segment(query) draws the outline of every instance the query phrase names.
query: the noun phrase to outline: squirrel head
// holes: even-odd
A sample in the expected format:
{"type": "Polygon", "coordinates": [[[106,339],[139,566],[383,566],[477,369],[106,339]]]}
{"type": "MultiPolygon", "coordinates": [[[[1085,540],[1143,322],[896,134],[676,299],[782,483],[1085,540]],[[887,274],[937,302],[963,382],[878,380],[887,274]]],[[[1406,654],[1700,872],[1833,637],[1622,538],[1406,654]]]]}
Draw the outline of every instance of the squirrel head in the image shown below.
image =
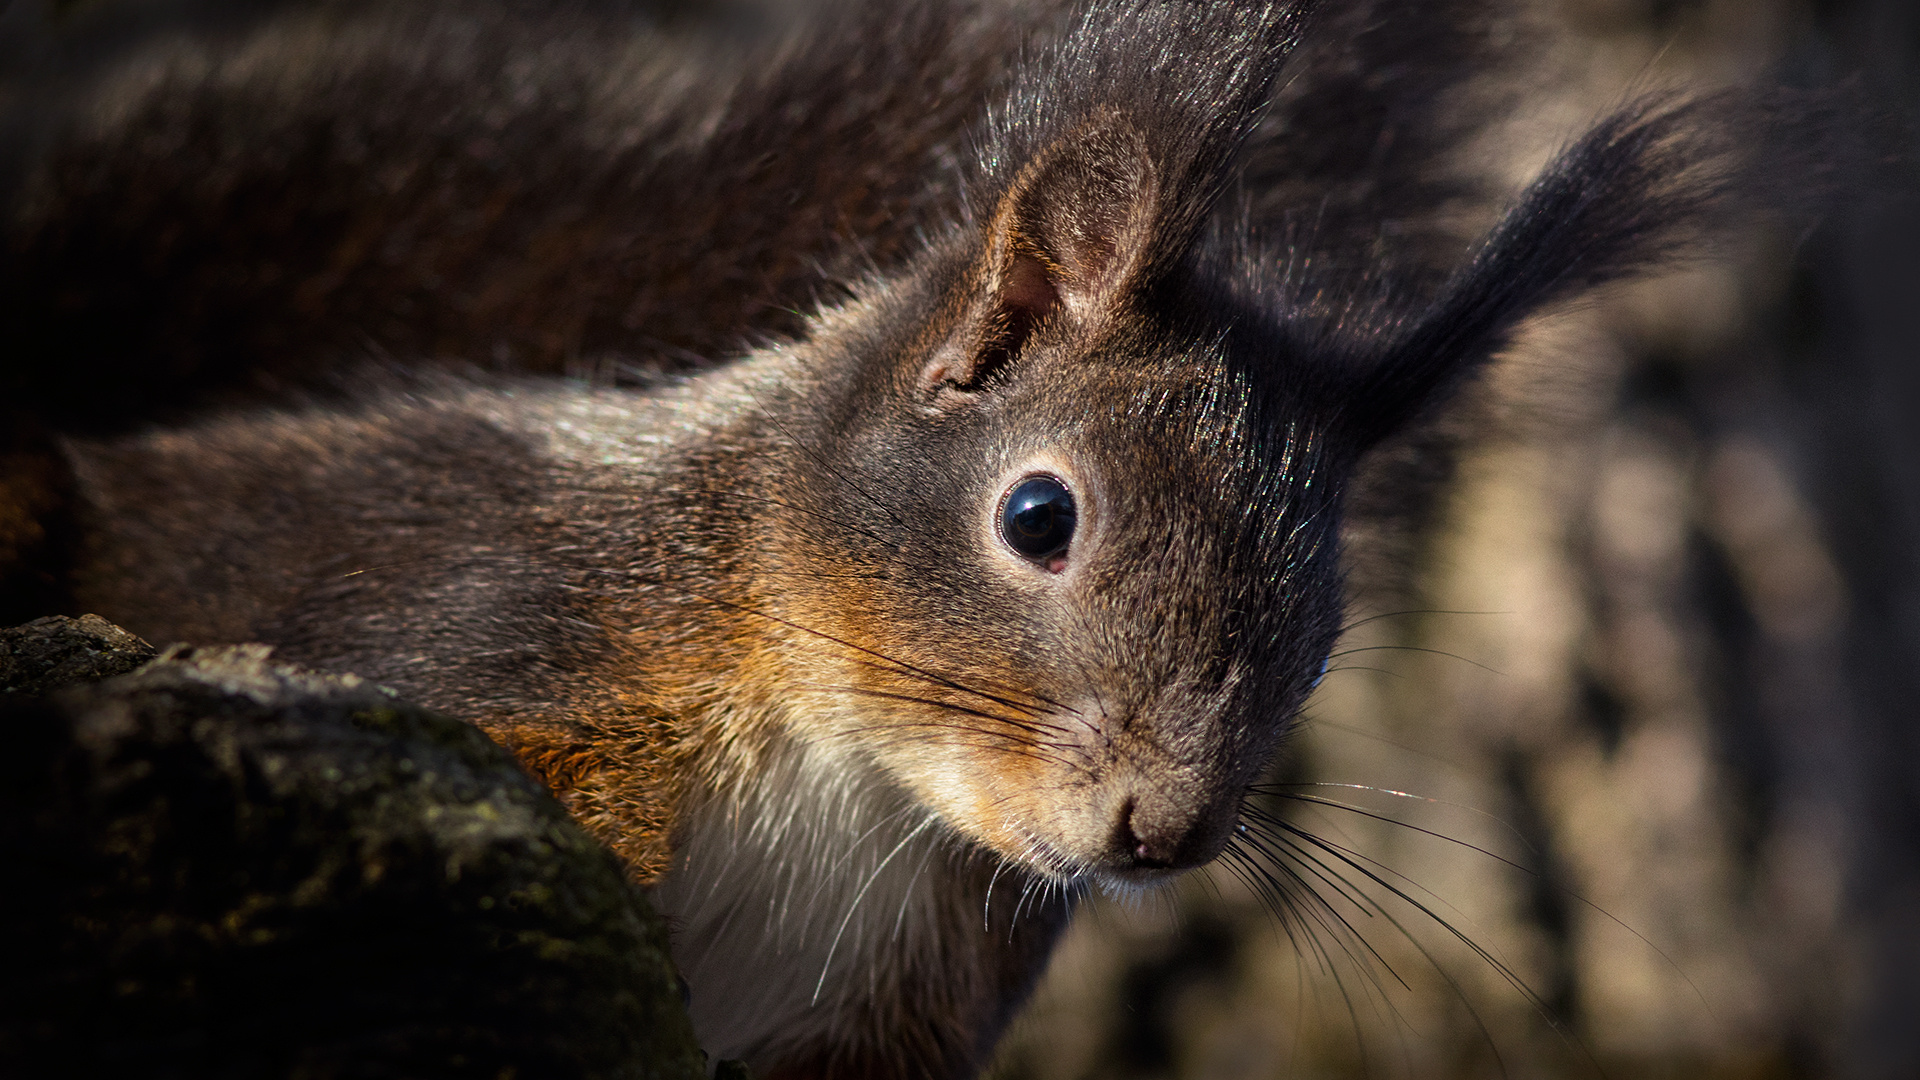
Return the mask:
{"type": "Polygon", "coordinates": [[[783,446],[763,472],[769,504],[783,508],[765,541],[755,602],[775,617],[794,724],[867,757],[961,835],[1045,877],[1136,886],[1209,861],[1231,840],[1240,804],[1325,668],[1344,610],[1338,554],[1342,493],[1365,450],[1430,410],[1502,344],[1516,321],[1572,288],[1602,282],[1668,250],[1672,230],[1717,196],[1709,152],[1686,140],[1687,110],[1648,104],[1624,111],[1565,152],[1441,288],[1400,294],[1375,282],[1316,282],[1297,261],[1245,242],[1246,226],[1206,227],[1294,40],[1301,8],[1131,4],[1106,7],[1027,71],[985,145],[969,223],[932,244],[906,273],[869,283],[850,303],[816,318],[797,381],[768,407],[783,446]]]}

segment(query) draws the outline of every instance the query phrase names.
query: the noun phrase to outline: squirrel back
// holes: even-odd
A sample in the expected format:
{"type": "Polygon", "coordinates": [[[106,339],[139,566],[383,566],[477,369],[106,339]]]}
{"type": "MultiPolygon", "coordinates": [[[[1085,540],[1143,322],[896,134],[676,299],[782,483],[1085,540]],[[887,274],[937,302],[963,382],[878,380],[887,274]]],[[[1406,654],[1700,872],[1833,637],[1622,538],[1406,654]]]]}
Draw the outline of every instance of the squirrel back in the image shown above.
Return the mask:
{"type": "MultiPolygon", "coordinates": [[[[1009,71],[966,161],[940,160],[958,137],[947,118],[881,128],[908,212],[875,228],[783,220],[763,199],[700,206],[691,186],[631,211],[659,234],[577,213],[566,180],[535,196],[544,140],[473,146],[476,120],[412,119],[446,141],[397,154],[394,185],[442,162],[458,177],[518,145],[534,178],[497,159],[500,205],[472,204],[486,236],[518,238],[464,265],[500,290],[474,292],[421,269],[462,218],[439,204],[419,234],[373,199],[365,229],[280,223],[307,264],[284,305],[241,290],[233,321],[121,304],[116,328],[172,357],[167,328],[267,367],[307,352],[266,338],[314,280],[342,283],[318,308],[330,333],[362,327],[382,349],[428,354],[516,341],[517,318],[580,350],[609,298],[694,286],[697,334],[728,324],[726,275],[692,271],[705,237],[738,227],[803,262],[849,227],[887,253],[782,339],[733,361],[632,387],[421,369],[359,375],[349,388],[132,431],[79,430],[59,443],[76,492],[71,589],[77,602],[154,639],[267,640],[293,660],[362,674],[488,729],[632,864],[673,919],[703,1042],[772,1076],[962,1076],[975,1069],[1039,970],[1076,897],[1089,888],[1144,890],[1211,860],[1234,842],[1239,807],[1322,672],[1342,622],[1341,532],[1348,493],[1369,453],[1431,415],[1534,310],[1670,254],[1676,235],[1722,202],[1736,172],[1710,103],[1630,105],[1569,147],[1450,270],[1426,266],[1437,233],[1343,258],[1369,202],[1327,199],[1319,228],[1278,179],[1305,132],[1269,127],[1319,90],[1284,87],[1295,56],[1317,73],[1338,50],[1304,45],[1306,5],[1119,2],[1095,3],[1009,71]],[[569,255],[597,245],[633,273],[564,307],[569,255]],[[422,257],[390,291],[377,243],[422,257]],[[368,316],[344,297],[411,305],[368,316]]],[[[121,254],[91,305],[160,242],[116,224],[95,193],[69,210],[35,213],[13,281],[36,265],[89,279],[75,234],[121,254]]],[[[639,131],[618,161],[696,160],[736,132],[766,133],[784,113],[762,97],[693,92],[706,120],[639,131]]],[[[247,198],[158,172],[155,191],[191,194],[244,255],[189,264],[264,269],[247,198]]],[[[288,97],[299,132],[389,84],[350,66],[335,100],[288,97]]],[[[328,143],[325,197],[343,199],[391,174],[328,143]]],[[[229,56],[159,98],[217,110],[229,98],[220,73],[258,71],[229,56]]],[[[1374,192],[1418,220],[1446,194],[1419,177],[1374,192]]],[[[1325,158],[1302,157],[1293,182],[1310,191],[1356,137],[1330,133],[1325,158]]],[[[800,49],[748,82],[835,68],[800,49]]],[[[620,57],[618,43],[562,35],[556,56],[620,57]]],[[[599,347],[646,357],[647,314],[599,347]]],[[[149,175],[155,157],[111,151],[99,167],[149,175]]],[[[799,156],[752,193],[790,191],[809,160],[799,156]]],[[[983,64],[958,75],[955,94],[998,84],[983,64]]],[[[859,141],[822,159],[836,191],[859,141]]],[[[574,113],[566,138],[615,139],[574,113]]],[[[854,202],[886,217],[891,195],[859,191],[854,202]]],[[[99,346],[114,364],[138,362],[126,343],[99,346]]],[[[451,87],[490,80],[458,63],[451,87]]],[[[57,328],[69,314],[10,313],[57,328]]],[[[809,194],[811,214],[843,203],[809,194]]],[[[928,69],[911,86],[948,87],[928,69]]]]}

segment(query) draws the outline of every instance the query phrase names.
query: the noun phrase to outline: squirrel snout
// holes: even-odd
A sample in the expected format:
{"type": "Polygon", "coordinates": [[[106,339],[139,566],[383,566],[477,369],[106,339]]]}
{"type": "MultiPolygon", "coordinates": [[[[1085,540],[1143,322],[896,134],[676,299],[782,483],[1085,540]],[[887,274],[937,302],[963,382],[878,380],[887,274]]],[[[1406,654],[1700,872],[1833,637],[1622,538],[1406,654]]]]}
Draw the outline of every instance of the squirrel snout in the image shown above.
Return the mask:
{"type": "Polygon", "coordinates": [[[1115,828],[1115,845],[1128,869],[1145,871],[1190,869],[1208,862],[1215,853],[1214,834],[1221,831],[1216,825],[1211,806],[1186,806],[1174,799],[1134,797],[1123,802],[1115,828]]]}

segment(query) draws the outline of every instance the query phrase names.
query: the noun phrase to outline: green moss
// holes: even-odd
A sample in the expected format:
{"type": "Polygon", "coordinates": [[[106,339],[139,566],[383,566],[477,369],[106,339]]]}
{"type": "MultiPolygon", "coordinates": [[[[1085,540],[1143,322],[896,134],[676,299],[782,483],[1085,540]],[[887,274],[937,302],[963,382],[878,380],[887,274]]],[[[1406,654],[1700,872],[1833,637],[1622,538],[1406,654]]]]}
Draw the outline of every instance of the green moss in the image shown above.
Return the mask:
{"type": "Polygon", "coordinates": [[[81,1073],[279,1074],[320,1078],[381,1075],[689,1078],[705,1075],[664,947],[665,929],[610,852],[579,830],[505,752],[472,727],[398,702],[374,686],[274,665],[257,650],[201,650],[169,655],[137,672],[51,701],[12,696],[0,717],[18,750],[0,766],[4,853],[27,911],[1,928],[10,955],[0,1018],[0,1072],[53,1052],[81,1073]]]}

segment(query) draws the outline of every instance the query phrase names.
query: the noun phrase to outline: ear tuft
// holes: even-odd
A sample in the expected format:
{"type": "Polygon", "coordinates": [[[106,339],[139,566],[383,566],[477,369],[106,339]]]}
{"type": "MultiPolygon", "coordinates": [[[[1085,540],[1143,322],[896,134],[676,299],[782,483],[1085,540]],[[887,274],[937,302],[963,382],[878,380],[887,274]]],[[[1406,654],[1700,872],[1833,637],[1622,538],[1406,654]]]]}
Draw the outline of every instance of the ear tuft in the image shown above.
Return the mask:
{"type": "MultiPolygon", "coordinates": [[[[1658,266],[1711,252],[1710,237],[1731,218],[1785,206],[1768,173],[1808,152],[1789,148],[1832,144],[1820,96],[1804,101],[1789,93],[1758,95],[1733,91],[1692,100],[1657,94],[1628,105],[1600,121],[1547,167],[1425,309],[1393,322],[1393,331],[1376,351],[1381,358],[1347,396],[1366,405],[1347,418],[1363,446],[1383,438],[1439,405],[1505,343],[1516,323],[1557,300],[1658,266]]],[[[1802,166],[1778,170],[1801,178],[1815,170],[1802,166]]]]}
{"type": "Polygon", "coordinates": [[[1261,116],[1276,78],[1293,46],[1307,5],[1296,0],[1223,4],[1149,0],[1111,0],[1093,5],[1072,31],[1021,70],[1006,106],[995,110],[983,139],[972,263],[948,309],[962,313],[952,334],[925,371],[930,382],[964,390],[980,390],[1017,359],[1033,337],[1053,327],[1087,330],[1120,315],[1156,278],[1181,266],[1220,193],[1231,180],[1239,147],[1261,116]]]}

